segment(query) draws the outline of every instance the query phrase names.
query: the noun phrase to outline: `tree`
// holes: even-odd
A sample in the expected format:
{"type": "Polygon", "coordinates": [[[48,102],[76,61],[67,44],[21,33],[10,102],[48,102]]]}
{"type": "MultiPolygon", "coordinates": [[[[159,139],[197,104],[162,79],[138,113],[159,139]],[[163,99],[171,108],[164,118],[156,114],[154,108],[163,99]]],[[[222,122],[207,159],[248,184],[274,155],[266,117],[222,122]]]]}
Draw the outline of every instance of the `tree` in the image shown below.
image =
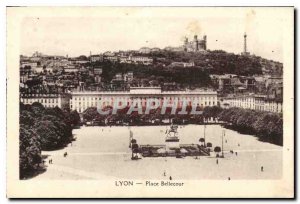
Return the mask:
{"type": "Polygon", "coordinates": [[[201,144],[202,147],[205,142],[205,139],[204,138],[200,138],[199,141],[201,144]]]}
{"type": "MultiPolygon", "coordinates": [[[[72,133],[71,120],[71,115],[68,110],[64,110],[64,111],[57,107],[53,108],[44,108],[42,104],[38,103],[33,103],[32,105],[28,105],[20,104],[20,171],[20,176],[25,177],[29,173],[38,169],[38,165],[41,161],[41,150],[54,150],[63,147],[73,139],[72,133]]],[[[76,113],[73,113],[76,120],[76,113]]]]}
{"type": "Polygon", "coordinates": [[[70,123],[74,126],[78,125],[80,122],[80,117],[79,113],[75,110],[74,110],[70,112],[70,123]]]}
{"type": "Polygon", "coordinates": [[[31,104],[31,109],[35,117],[37,118],[42,116],[45,110],[44,106],[40,103],[39,102],[35,102],[31,104]]]}
{"type": "Polygon", "coordinates": [[[219,153],[221,152],[221,147],[217,146],[214,148],[214,152],[218,153],[216,155],[216,157],[219,157],[219,153]]]}
{"type": "Polygon", "coordinates": [[[94,119],[98,117],[100,117],[100,115],[96,107],[90,107],[86,109],[83,113],[83,119],[88,121],[92,121],[94,119]]]}
{"type": "Polygon", "coordinates": [[[38,169],[38,166],[41,161],[41,146],[39,140],[39,136],[32,130],[27,128],[22,125],[20,126],[19,145],[19,163],[20,177],[21,179],[29,175],[34,171],[38,169]]]}
{"type": "Polygon", "coordinates": [[[59,147],[63,146],[61,143],[62,138],[62,134],[55,125],[52,121],[45,120],[37,122],[34,126],[34,128],[36,132],[40,137],[41,145],[42,150],[53,150],[58,148],[59,147]]]}
{"type": "Polygon", "coordinates": [[[230,123],[225,127],[231,128],[245,134],[253,134],[257,136],[260,140],[270,142],[274,144],[281,145],[283,144],[283,133],[282,131],[283,127],[283,123],[282,114],[266,112],[236,108],[226,109],[222,110],[218,116],[222,121],[230,123]]]}
{"type": "Polygon", "coordinates": [[[29,128],[34,125],[35,119],[34,115],[31,111],[26,110],[20,111],[20,117],[19,115],[20,123],[21,124],[28,127],[29,128]]]}

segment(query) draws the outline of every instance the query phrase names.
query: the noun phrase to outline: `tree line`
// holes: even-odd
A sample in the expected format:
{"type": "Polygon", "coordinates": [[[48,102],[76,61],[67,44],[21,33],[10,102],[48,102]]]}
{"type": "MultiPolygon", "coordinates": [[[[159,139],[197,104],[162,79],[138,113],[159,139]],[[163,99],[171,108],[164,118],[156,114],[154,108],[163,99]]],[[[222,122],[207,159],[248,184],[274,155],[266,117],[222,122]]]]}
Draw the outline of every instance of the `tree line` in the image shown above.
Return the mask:
{"type": "MultiPolygon", "coordinates": [[[[126,124],[133,125],[143,125],[158,124],[162,123],[162,120],[167,119],[170,121],[174,120],[174,122],[179,123],[183,123],[184,120],[187,123],[203,123],[203,116],[199,114],[192,114],[192,106],[188,105],[186,108],[186,114],[178,114],[183,109],[179,108],[175,109],[175,114],[172,113],[172,108],[167,107],[164,114],[162,114],[162,108],[159,107],[150,111],[149,114],[139,114],[136,110],[127,115],[129,108],[130,107],[126,107],[118,110],[116,114],[112,114],[112,106],[107,106],[102,109],[103,112],[108,110],[110,114],[104,115],[99,113],[96,107],[90,107],[85,110],[82,115],[84,121],[92,121],[98,125],[105,125],[109,124],[116,125],[122,125],[126,124]]],[[[200,111],[204,108],[200,107],[196,107],[196,111],[200,111]]],[[[142,108],[142,113],[145,113],[145,107],[142,108]]]]}
{"type": "MultiPolygon", "coordinates": [[[[150,111],[150,114],[138,114],[138,112],[133,112],[127,115],[128,107],[120,110],[116,114],[100,115],[96,108],[90,107],[83,112],[83,119],[86,121],[94,121],[98,125],[122,125],[126,124],[131,125],[139,125],[162,124],[162,120],[167,119],[171,122],[171,121],[178,124],[202,124],[209,119],[218,122],[225,122],[224,127],[235,130],[243,134],[248,134],[255,135],[262,141],[269,142],[278,145],[283,145],[283,121],[282,114],[247,109],[237,108],[222,109],[220,106],[214,106],[210,107],[198,108],[197,111],[202,111],[202,114],[196,115],[191,114],[191,107],[187,107],[187,114],[181,115],[177,113],[181,110],[177,109],[175,114],[171,114],[171,108],[167,109],[166,114],[162,115],[160,107],[150,111]]],[[[113,108],[108,106],[103,111],[111,109],[113,108]]]]}
{"type": "Polygon", "coordinates": [[[260,111],[252,110],[248,109],[236,108],[223,109],[219,107],[206,107],[203,114],[207,117],[211,117],[218,118],[218,120],[223,121],[227,123],[224,127],[235,130],[241,133],[247,134],[251,134],[256,135],[259,139],[261,141],[269,142],[278,145],[283,145],[283,121],[282,114],[269,112],[260,111]]]}
{"type": "Polygon", "coordinates": [[[19,120],[20,124],[19,141],[19,156],[20,178],[24,178],[32,174],[39,169],[42,161],[41,150],[55,150],[63,147],[73,140],[72,132],[72,128],[80,123],[80,115],[75,111],[63,110],[57,107],[53,108],[46,108],[41,104],[36,102],[31,105],[24,105],[22,102],[20,105],[20,116],[19,120]]]}

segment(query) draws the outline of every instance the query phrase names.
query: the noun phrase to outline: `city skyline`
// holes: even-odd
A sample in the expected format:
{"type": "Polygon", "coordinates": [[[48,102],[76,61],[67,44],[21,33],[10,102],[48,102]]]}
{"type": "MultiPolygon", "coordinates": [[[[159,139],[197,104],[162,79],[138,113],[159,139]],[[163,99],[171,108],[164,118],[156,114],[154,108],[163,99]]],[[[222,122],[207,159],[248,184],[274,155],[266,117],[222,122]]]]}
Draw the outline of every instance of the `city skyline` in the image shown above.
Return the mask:
{"type": "MultiPolygon", "coordinates": [[[[60,55],[74,57],[81,55],[89,55],[90,51],[94,54],[102,53],[106,51],[133,50],[137,50],[143,47],[155,47],[164,48],[168,46],[179,46],[183,45],[184,37],[188,37],[190,41],[196,34],[200,39],[203,35],[207,35],[207,49],[212,50],[222,50],[239,54],[243,51],[244,33],[247,33],[247,48],[250,53],[269,59],[282,62],[283,58],[282,41],[283,33],[281,27],[284,21],[280,14],[285,12],[279,12],[274,19],[274,13],[276,9],[262,11],[258,8],[253,9],[247,8],[241,10],[230,15],[230,11],[222,13],[223,18],[216,18],[211,14],[207,17],[207,11],[202,13],[200,8],[184,8],[189,10],[189,13],[184,12],[185,18],[180,18],[176,16],[180,10],[174,9],[166,11],[161,11],[165,8],[144,8],[142,12],[133,8],[110,8],[110,13],[104,8],[95,8],[90,10],[90,15],[84,17],[80,17],[80,13],[75,11],[73,15],[65,16],[58,11],[59,16],[49,18],[49,16],[29,17],[22,20],[21,41],[21,54],[30,55],[36,51],[51,55],[60,55]],[[226,35],[222,35],[222,30],[226,31],[226,35]],[[153,18],[147,18],[150,13],[153,18]],[[99,13],[100,10],[104,12],[99,13]]],[[[218,8],[211,8],[208,10],[218,11],[218,8]]]]}

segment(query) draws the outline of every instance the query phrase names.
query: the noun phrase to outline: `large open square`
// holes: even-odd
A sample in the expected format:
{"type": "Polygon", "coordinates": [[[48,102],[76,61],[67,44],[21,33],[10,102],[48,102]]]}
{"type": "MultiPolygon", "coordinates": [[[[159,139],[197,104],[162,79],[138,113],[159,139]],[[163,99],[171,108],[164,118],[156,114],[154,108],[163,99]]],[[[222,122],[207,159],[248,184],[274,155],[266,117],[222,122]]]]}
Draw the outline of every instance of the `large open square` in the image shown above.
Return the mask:
{"type": "MultiPolygon", "coordinates": [[[[64,149],[55,151],[43,152],[43,155],[49,155],[47,159],[47,171],[33,178],[34,179],[113,179],[167,179],[171,176],[173,180],[198,179],[240,179],[280,179],[282,175],[282,147],[271,144],[258,141],[256,137],[248,135],[243,135],[231,130],[225,129],[224,146],[225,158],[218,158],[218,165],[214,152],[208,157],[203,156],[197,159],[195,157],[175,158],[170,157],[162,158],[145,158],[135,161],[131,160],[131,151],[129,148],[129,130],[133,131],[133,136],[137,141],[138,144],[164,144],[165,136],[165,132],[168,126],[134,127],[83,127],[73,130],[73,134],[78,139],[64,149]],[[48,163],[49,158],[53,160],[53,164],[48,163]],[[231,150],[238,153],[237,155],[229,152],[231,150]],[[62,156],[66,151],[69,156],[62,156]],[[262,165],[264,169],[262,173],[261,169],[262,165]]],[[[180,138],[180,143],[185,144],[197,144],[200,137],[203,137],[204,131],[204,126],[200,125],[188,125],[184,126],[179,126],[178,131],[180,138]]],[[[221,136],[223,128],[219,125],[206,125],[206,140],[216,146],[221,146],[221,136]]]]}

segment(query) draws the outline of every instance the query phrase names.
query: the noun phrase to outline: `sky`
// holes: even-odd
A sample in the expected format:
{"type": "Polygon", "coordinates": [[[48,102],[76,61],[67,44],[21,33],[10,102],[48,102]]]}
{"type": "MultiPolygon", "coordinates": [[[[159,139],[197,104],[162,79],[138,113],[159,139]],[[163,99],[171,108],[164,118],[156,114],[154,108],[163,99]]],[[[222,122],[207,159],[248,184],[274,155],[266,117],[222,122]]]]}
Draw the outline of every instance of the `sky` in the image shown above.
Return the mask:
{"type": "Polygon", "coordinates": [[[282,61],[283,55],[283,30],[288,13],[286,9],[274,8],[269,9],[257,8],[246,8],[242,9],[234,8],[204,8],[190,7],[180,8],[176,7],[170,8],[100,8],[74,8],[69,10],[61,8],[52,10],[47,8],[32,11],[22,19],[20,36],[21,42],[21,54],[28,55],[32,55],[33,52],[38,51],[50,55],[67,55],[72,57],[82,55],[97,54],[107,51],[130,50],[136,50],[142,47],[156,47],[163,48],[167,46],[179,46],[183,44],[184,37],[191,39],[197,34],[199,39],[205,34],[207,37],[207,48],[210,50],[223,50],[237,54],[243,52],[243,36],[246,31],[247,35],[247,46],[249,53],[278,61],[282,61]]]}

